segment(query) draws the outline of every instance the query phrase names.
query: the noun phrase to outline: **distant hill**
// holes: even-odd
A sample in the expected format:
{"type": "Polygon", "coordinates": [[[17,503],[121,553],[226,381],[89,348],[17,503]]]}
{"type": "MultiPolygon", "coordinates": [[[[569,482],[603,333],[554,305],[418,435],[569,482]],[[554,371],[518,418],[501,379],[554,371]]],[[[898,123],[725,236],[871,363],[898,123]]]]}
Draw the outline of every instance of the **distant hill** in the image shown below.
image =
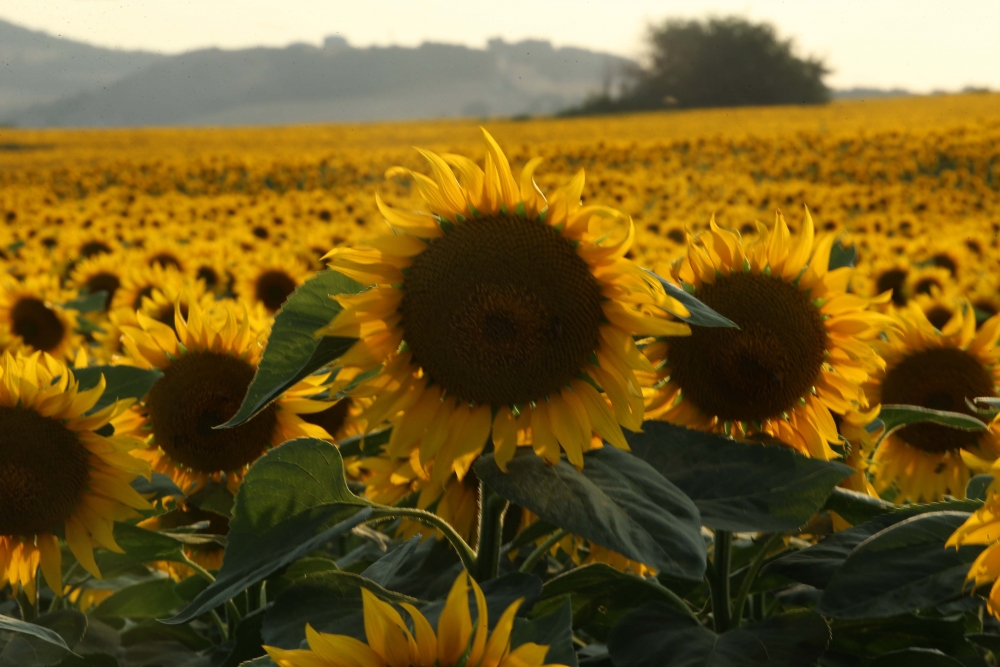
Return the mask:
{"type": "Polygon", "coordinates": [[[49,102],[87,90],[98,89],[163,59],[164,55],[147,52],[105,49],[31,30],[0,20],[0,120],[15,109],[49,102]]]}
{"type": "Polygon", "coordinates": [[[857,100],[885,98],[894,97],[905,97],[912,96],[915,94],[905,89],[897,88],[888,89],[874,88],[856,87],[848,89],[841,89],[832,91],[832,98],[837,99],[857,100]]]}
{"type": "Polygon", "coordinates": [[[504,116],[552,113],[579,102],[605,85],[632,62],[619,57],[576,48],[556,48],[544,41],[505,42],[492,39],[485,50],[428,42],[416,48],[388,47],[352,48],[341,37],[328,38],[322,47],[297,44],[282,48],[256,48],[240,50],[207,49],[148,61],[145,66],[107,85],[91,86],[89,90],[0,115],[0,121],[19,126],[105,126],[270,124],[472,116],[504,116]]]}

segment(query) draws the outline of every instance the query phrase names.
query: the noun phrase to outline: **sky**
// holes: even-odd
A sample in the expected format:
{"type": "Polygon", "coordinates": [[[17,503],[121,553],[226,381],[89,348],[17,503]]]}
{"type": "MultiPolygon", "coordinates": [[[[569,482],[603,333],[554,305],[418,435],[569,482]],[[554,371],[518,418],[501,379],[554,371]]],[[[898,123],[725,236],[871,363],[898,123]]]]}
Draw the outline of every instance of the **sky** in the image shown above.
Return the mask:
{"type": "Polygon", "coordinates": [[[283,46],[293,42],[320,44],[326,35],[339,34],[355,46],[417,45],[425,41],[456,43],[482,48],[494,36],[510,41],[532,38],[546,39],[558,46],[578,46],[640,59],[647,25],[670,17],[695,18],[735,14],[773,23],[782,36],[793,38],[800,53],[821,56],[833,70],[826,83],[834,88],[865,87],[901,87],[917,92],[959,89],[968,85],[1000,89],[1000,0],[607,0],[504,0],[495,3],[482,0],[0,0],[0,18],[23,26],[101,46],[175,53],[210,46],[232,49],[254,46],[283,46]]]}

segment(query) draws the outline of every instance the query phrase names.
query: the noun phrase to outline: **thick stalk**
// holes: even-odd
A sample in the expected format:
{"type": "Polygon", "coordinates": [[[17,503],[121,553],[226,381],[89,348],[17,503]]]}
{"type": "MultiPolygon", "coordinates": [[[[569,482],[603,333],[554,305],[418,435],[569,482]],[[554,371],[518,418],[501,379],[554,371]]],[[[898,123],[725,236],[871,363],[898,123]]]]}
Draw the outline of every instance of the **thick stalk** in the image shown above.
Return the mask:
{"type": "Polygon", "coordinates": [[[395,517],[404,517],[416,520],[440,530],[455,549],[467,570],[474,573],[476,566],[476,554],[472,549],[450,524],[434,514],[426,511],[412,508],[390,507],[375,507],[371,515],[371,521],[383,520],[395,517]]]}
{"type": "Polygon", "coordinates": [[[780,540],[782,536],[781,533],[775,533],[769,537],[761,549],[755,556],[749,566],[744,578],[733,607],[733,627],[739,627],[742,622],[743,610],[753,584],[759,572],[767,557],[768,552],[772,549],[776,542],[780,540]]]}
{"type": "Polygon", "coordinates": [[[37,617],[37,610],[34,602],[30,600],[22,585],[19,589],[16,598],[22,620],[26,622],[33,622],[37,617]]]}
{"type": "Polygon", "coordinates": [[[480,481],[480,500],[479,535],[475,568],[470,572],[479,583],[498,577],[503,526],[503,522],[509,503],[480,481]]]}
{"type": "Polygon", "coordinates": [[[730,577],[732,533],[728,531],[715,530],[715,538],[712,576],[710,582],[713,614],[716,633],[721,634],[730,629],[731,621],[730,590],[730,577]]]}

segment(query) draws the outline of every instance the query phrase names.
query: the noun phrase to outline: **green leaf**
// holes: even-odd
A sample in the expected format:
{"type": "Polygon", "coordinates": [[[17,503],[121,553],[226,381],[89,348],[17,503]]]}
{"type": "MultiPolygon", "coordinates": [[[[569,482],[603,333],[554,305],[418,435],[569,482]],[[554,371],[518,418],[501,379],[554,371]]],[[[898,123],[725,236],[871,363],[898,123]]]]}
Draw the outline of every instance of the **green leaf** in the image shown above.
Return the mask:
{"type": "Polygon", "coordinates": [[[218,606],[249,587],[368,519],[372,511],[369,502],[354,495],[347,487],[342,460],[337,448],[325,441],[313,438],[298,438],[271,449],[250,468],[236,496],[228,536],[228,546],[217,579],[178,615],[166,622],[173,624],[183,623],[218,606]]]}
{"type": "Polygon", "coordinates": [[[175,583],[167,577],[144,582],[123,588],[101,602],[92,612],[95,617],[102,618],[114,616],[133,618],[154,618],[163,617],[181,606],[185,602],[175,591],[175,583]]]}
{"type": "Polygon", "coordinates": [[[885,428],[880,438],[882,440],[907,425],[919,423],[932,423],[955,429],[969,431],[987,431],[987,425],[976,417],[960,413],[936,410],[910,405],[902,405],[888,404],[881,407],[879,417],[885,428]]]}
{"type": "Polygon", "coordinates": [[[963,618],[932,618],[907,615],[884,619],[834,620],[831,625],[833,638],[829,651],[871,659],[888,652],[909,648],[920,648],[937,649],[947,653],[968,652],[970,648],[965,636],[966,628],[963,618]]]}
{"type": "Polygon", "coordinates": [[[95,551],[95,560],[104,578],[114,578],[119,573],[124,572],[137,565],[158,561],[185,562],[181,543],[166,535],[129,524],[117,523],[114,528],[115,541],[125,551],[121,554],[104,550],[95,551]]]}
{"type": "Polygon", "coordinates": [[[806,667],[813,664],[825,650],[830,640],[830,630],[823,618],[811,611],[793,611],[744,626],[719,635],[699,624],[697,620],[665,604],[653,603],[634,610],[625,615],[610,634],[609,651],[615,667],[806,667]]]}
{"type": "Polygon", "coordinates": [[[131,484],[136,491],[153,501],[160,501],[166,498],[173,498],[184,499],[185,495],[169,476],[161,473],[152,473],[151,477],[148,481],[145,477],[138,477],[131,484]]]}
{"type": "Polygon", "coordinates": [[[520,618],[515,618],[511,639],[511,650],[529,642],[548,647],[548,651],[545,657],[545,664],[560,665],[567,667],[579,667],[573,640],[573,621],[574,617],[570,599],[565,600],[549,614],[535,617],[531,620],[520,618]]]}
{"type": "Polygon", "coordinates": [[[700,512],[702,523],[710,528],[723,530],[776,532],[796,529],[809,520],[840,481],[855,472],[844,464],[807,458],[786,447],[739,443],[726,438],[664,422],[646,421],[640,434],[626,431],[626,438],[635,456],[645,461],[692,499],[700,512]]]}
{"type": "Polygon", "coordinates": [[[142,644],[166,642],[179,643],[193,651],[203,650],[212,646],[212,642],[206,637],[196,631],[191,625],[169,626],[153,620],[145,619],[138,619],[136,623],[121,633],[122,644],[128,647],[142,644]]]}
{"type": "Polygon", "coordinates": [[[353,436],[337,442],[337,445],[340,450],[343,457],[357,456],[361,455],[368,456],[376,456],[382,447],[388,443],[393,428],[389,427],[375,432],[353,436]]]}
{"type": "Polygon", "coordinates": [[[161,371],[153,369],[145,369],[129,366],[93,366],[85,368],[73,369],[73,373],[80,384],[80,390],[91,389],[99,384],[101,375],[105,377],[106,385],[105,391],[95,406],[91,409],[90,413],[98,411],[112,404],[115,400],[132,398],[137,400],[146,396],[152,387],[163,375],[161,371]]]}
{"type": "Polygon", "coordinates": [[[676,317],[690,324],[703,327],[740,328],[737,324],[718,313],[687,292],[653,272],[645,268],[646,273],[658,280],[669,296],[682,303],[688,310],[690,314],[686,318],[674,313],[676,317]]]}
{"type": "Polygon", "coordinates": [[[240,408],[230,420],[217,428],[231,428],[246,422],[263,409],[289,387],[337,359],[353,345],[356,339],[335,337],[314,337],[317,331],[328,324],[342,309],[329,295],[359,293],[364,289],[360,284],[335,271],[323,271],[304,283],[288,298],[275,318],[263,357],[240,408]]]}
{"type": "Polygon", "coordinates": [[[228,643],[232,645],[230,652],[219,667],[237,667],[245,661],[257,658],[265,654],[261,632],[265,609],[259,609],[243,617],[236,629],[233,639],[228,643]]]}
{"type": "Polygon", "coordinates": [[[977,545],[962,546],[958,550],[944,547],[951,534],[971,515],[963,512],[944,511],[917,515],[883,529],[857,546],[829,582],[816,608],[817,612],[829,617],[848,619],[888,617],[907,613],[949,601],[963,594],[966,575],[972,563],[985,547],[977,545]]]}
{"type": "Polygon", "coordinates": [[[870,663],[870,667],[964,667],[962,662],[945,654],[938,650],[921,648],[908,648],[883,654],[870,663]]]}
{"type": "Polygon", "coordinates": [[[503,497],[533,512],[542,519],[632,559],[657,568],[660,572],[684,579],[700,580],[706,568],[706,552],[698,510],[689,498],[644,461],[610,446],[586,453],[583,471],[578,471],[564,459],[551,466],[531,451],[520,450],[507,465],[508,473],[501,472],[490,454],[481,456],[474,466],[477,476],[503,497]]]}
{"type": "Polygon", "coordinates": [[[106,306],[109,295],[107,291],[98,291],[88,294],[84,294],[63,304],[63,308],[75,310],[81,313],[98,312],[102,312],[106,310],[106,306]]]}
{"type": "Polygon", "coordinates": [[[678,599],[654,579],[623,573],[603,563],[593,563],[573,569],[550,580],[543,586],[541,599],[532,609],[531,616],[552,613],[561,607],[564,602],[570,601],[574,627],[581,628],[596,638],[604,640],[613,627],[628,610],[647,603],[660,602],[678,607],[678,599]]]}
{"type": "Polygon", "coordinates": [[[884,513],[848,529],[825,536],[816,544],[805,549],[789,553],[765,566],[763,572],[781,575],[802,583],[821,589],[826,587],[835,573],[844,563],[854,549],[876,534],[909,518],[923,514],[946,511],[973,512],[981,503],[965,500],[906,506],[901,508],[890,506],[892,511],[884,513]]]}
{"type": "Polygon", "coordinates": [[[855,266],[857,258],[857,249],[853,244],[849,246],[844,246],[839,240],[831,247],[828,270],[835,270],[839,268],[855,266]]]}
{"type": "Polygon", "coordinates": [[[213,512],[228,518],[231,514],[234,503],[234,497],[224,483],[219,483],[211,480],[188,499],[188,503],[203,510],[213,512]]]}
{"type": "Polygon", "coordinates": [[[992,475],[986,474],[980,474],[973,477],[968,481],[966,492],[966,498],[974,500],[984,501],[988,490],[994,479],[992,475]]]}
{"type": "Polygon", "coordinates": [[[306,622],[322,632],[329,632],[336,622],[362,612],[361,588],[366,589],[389,602],[408,602],[419,606],[419,600],[388,591],[374,582],[359,575],[343,571],[327,571],[302,576],[283,589],[265,615],[261,632],[264,642],[269,645],[287,648],[297,648],[304,639],[306,622]]]}
{"type": "Polygon", "coordinates": [[[893,512],[898,508],[889,502],[847,489],[838,488],[833,489],[822,509],[834,511],[851,524],[859,524],[881,515],[893,512]]]}
{"type": "Polygon", "coordinates": [[[86,615],[74,610],[61,610],[41,615],[32,624],[0,614],[0,631],[14,632],[15,636],[0,649],[0,667],[44,667],[57,664],[71,654],[71,649],[77,645],[86,632],[87,620],[86,615]]]}

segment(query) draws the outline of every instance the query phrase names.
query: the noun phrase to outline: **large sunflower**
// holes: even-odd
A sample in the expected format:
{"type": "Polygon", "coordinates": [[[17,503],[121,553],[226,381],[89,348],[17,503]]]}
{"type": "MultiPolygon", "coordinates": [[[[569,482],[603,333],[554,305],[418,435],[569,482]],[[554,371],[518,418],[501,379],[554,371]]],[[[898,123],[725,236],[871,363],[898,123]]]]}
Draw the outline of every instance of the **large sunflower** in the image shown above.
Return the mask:
{"type": "Polygon", "coordinates": [[[0,585],[10,583],[15,590],[21,585],[34,602],[36,574],[39,565],[51,590],[61,592],[61,553],[56,534],[63,533],[70,550],[87,573],[101,577],[93,555],[95,545],[121,553],[112,535],[113,523],[140,516],[135,509],[149,509],[148,503],[129,485],[137,476],[149,474],[149,465],[132,455],[132,450],[143,447],[141,440],[124,435],[103,436],[97,432],[128,407],[128,402],[119,402],[88,415],[105,390],[105,382],[82,392],[68,366],[41,352],[27,356],[4,353],[0,360],[0,551],[0,585]]]}
{"type": "Polygon", "coordinates": [[[772,231],[759,224],[759,240],[746,245],[737,234],[720,229],[712,219],[708,232],[689,243],[689,254],[674,268],[678,278],[704,303],[737,324],[740,328],[694,328],[690,337],[670,339],[665,345],[662,386],[650,410],[656,417],[700,429],[720,432],[738,438],[765,432],[810,457],[829,459],[835,455],[829,444],[840,440],[832,413],[840,414],[868,407],[860,384],[882,363],[868,343],[879,334],[879,325],[889,318],[868,310],[869,300],[846,292],[851,268],[827,269],[833,236],[815,241],[813,219],[807,211],[799,240],[795,243],[780,212],[772,231]]]}
{"type": "Polygon", "coordinates": [[[362,248],[336,248],[329,253],[330,267],[370,287],[360,294],[335,296],[344,309],[321,333],[361,339],[341,360],[345,365],[379,372],[354,392],[375,399],[365,414],[369,428],[399,414],[388,448],[390,456],[404,458],[417,447],[421,466],[434,458],[433,480],[440,484],[454,471],[462,478],[492,434],[497,463],[503,469],[516,450],[516,417],[530,417],[534,450],[550,462],[558,461],[561,448],[578,468],[595,435],[626,449],[622,426],[638,431],[643,420],[643,402],[634,370],[649,367],[633,342],[633,335],[688,335],[688,326],[653,314],[662,306],[682,314],[687,312],[625,256],[635,234],[629,217],[602,206],[582,206],[583,171],[546,201],[531,177],[540,160],[529,161],[517,184],[501,149],[484,130],[487,153],[484,170],[465,157],[419,151],[430,163],[434,178],[396,168],[412,177],[430,212],[405,212],[388,207],[376,194],[376,203],[394,233],[375,239],[362,248]]]}
{"type": "Polygon", "coordinates": [[[204,485],[210,479],[221,480],[224,473],[230,490],[235,490],[248,466],[271,447],[296,437],[330,438],[323,428],[305,422],[299,414],[323,411],[332,403],[308,398],[322,392],[320,377],[312,376],[298,383],[250,421],[232,429],[214,429],[237,413],[263,353],[258,324],[252,323],[244,308],[230,302],[216,302],[214,312],[204,311],[196,300],[191,300],[187,319],[180,314],[180,301],[175,306],[174,328],[137,312],[138,326],[123,326],[123,340],[127,355],[123,362],[164,372],[140,405],[133,409],[135,418],[130,431],[147,439],[151,447],[142,454],[151,460],[154,470],[170,475],[186,494],[204,485]]]}
{"type": "Polygon", "coordinates": [[[488,613],[486,599],[478,584],[463,571],[453,584],[435,630],[420,611],[408,603],[399,604],[409,616],[412,625],[408,625],[401,614],[391,605],[380,600],[366,589],[362,588],[364,622],[367,644],[349,636],[320,633],[306,624],[307,649],[286,650],[268,646],[264,647],[271,658],[281,667],[386,667],[541,667],[550,647],[527,642],[511,650],[511,637],[515,616],[524,599],[519,599],[508,606],[490,633],[488,629],[488,613]],[[469,608],[469,591],[470,583],[476,602],[478,615],[474,627],[469,608]]]}
{"type": "MultiPolygon", "coordinates": [[[[875,344],[887,364],[885,369],[875,374],[864,387],[872,403],[913,405],[974,415],[965,400],[983,396],[995,396],[1000,381],[1000,353],[995,346],[1000,333],[1000,316],[991,317],[977,332],[974,310],[966,302],[938,332],[917,304],[912,304],[897,313],[899,329],[887,332],[887,340],[875,344]]],[[[875,451],[871,467],[875,487],[880,493],[893,486],[898,490],[897,501],[932,502],[947,494],[962,498],[971,472],[962,455],[963,451],[983,460],[992,461],[1000,457],[1000,443],[992,431],[971,432],[925,423],[907,426],[886,438],[875,451]]]]}
{"type": "MultiPolygon", "coordinates": [[[[969,570],[966,578],[977,588],[990,582],[994,582],[987,600],[987,608],[995,617],[1000,618],[1000,538],[1000,492],[995,481],[989,490],[987,499],[983,506],[969,517],[964,524],[953,533],[946,546],[957,548],[964,545],[985,545],[986,549],[978,556],[969,570]]],[[[997,478],[999,471],[995,466],[989,471],[997,478]]]]}

